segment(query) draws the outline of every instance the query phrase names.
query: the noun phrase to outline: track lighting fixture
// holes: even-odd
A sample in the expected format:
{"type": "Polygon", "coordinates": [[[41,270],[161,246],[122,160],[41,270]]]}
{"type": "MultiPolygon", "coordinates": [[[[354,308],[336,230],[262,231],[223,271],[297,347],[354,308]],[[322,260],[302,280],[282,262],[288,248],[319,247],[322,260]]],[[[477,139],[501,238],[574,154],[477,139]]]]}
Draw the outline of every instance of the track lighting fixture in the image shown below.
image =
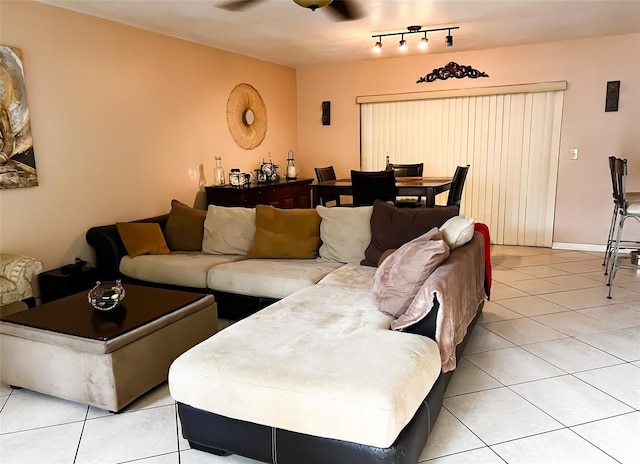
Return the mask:
{"type": "Polygon", "coordinates": [[[379,39],[375,44],[373,48],[373,51],[380,53],[382,48],[381,36],[379,39]]]}
{"type": "Polygon", "coordinates": [[[406,51],[408,48],[406,40],[404,38],[404,34],[403,36],[402,34],[401,39],[399,42],[399,49],[402,51],[406,51]]]}
{"type": "Polygon", "coordinates": [[[419,46],[420,49],[427,49],[428,47],[428,43],[427,32],[424,32],[424,36],[421,40],[418,46],[419,46]]]}
{"type": "Polygon", "coordinates": [[[382,37],[395,36],[401,36],[399,43],[399,48],[401,51],[405,51],[409,48],[407,42],[404,38],[404,34],[408,34],[423,33],[424,35],[419,42],[418,47],[423,50],[427,50],[429,40],[426,33],[442,31],[448,31],[448,34],[445,39],[445,43],[448,47],[453,46],[453,37],[450,32],[460,28],[457,26],[429,29],[423,29],[422,26],[415,25],[413,26],[408,26],[407,31],[403,32],[380,34],[372,35],[373,38],[378,38],[373,48],[374,51],[381,52],[382,46],[382,37]]]}

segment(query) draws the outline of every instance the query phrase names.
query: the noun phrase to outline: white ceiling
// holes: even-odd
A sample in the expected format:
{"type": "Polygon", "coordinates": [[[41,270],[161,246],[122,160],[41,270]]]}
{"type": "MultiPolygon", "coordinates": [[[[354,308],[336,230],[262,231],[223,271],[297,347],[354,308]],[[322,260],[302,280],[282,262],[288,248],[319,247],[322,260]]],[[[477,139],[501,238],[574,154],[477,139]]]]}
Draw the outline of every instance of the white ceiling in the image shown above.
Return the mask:
{"type": "Polygon", "coordinates": [[[325,8],[312,11],[298,6],[291,0],[264,0],[240,12],[232,12],[218,7],[226,0],[39,0],[46,3],[226,50],[293,67],[316,63],[376,59],[401,56],[397,43],[399,37],[383,38],[383,52],[377,55],[370,49],[375,41],[371,36],[377,33],[400,32],[410,25],[421,25],[424,29],[458,25],[460,30],[452,31],[454,46],[449,48],[444,45],[446,32],[431,33],[427,52],[418,51],[417,44],[422,35],[405,36],[411,49],[405,53],[436,53],[470,50],[640,32],[640,0],[356,0],[364,17],[354,21],[339,21],[325,8]]]}

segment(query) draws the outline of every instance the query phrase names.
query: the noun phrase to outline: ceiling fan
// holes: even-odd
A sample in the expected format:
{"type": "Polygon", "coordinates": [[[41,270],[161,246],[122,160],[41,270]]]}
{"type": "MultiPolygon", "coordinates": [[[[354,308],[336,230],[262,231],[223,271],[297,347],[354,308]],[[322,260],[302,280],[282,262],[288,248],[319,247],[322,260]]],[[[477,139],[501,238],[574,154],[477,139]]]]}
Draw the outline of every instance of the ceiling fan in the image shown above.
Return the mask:
{"type": "MultiPolygon", "coordinates": [[[[334,14],[337,20],[343,21],[360,19],[363,15],[355,0],[292,0],[298,5],[310,9],[314,11],[319,8],[327,7],[327,10],[334,14]]],[[[218,5],[221,8],[230,11],[240,11],[262,2],[264,0],[231,0],[218,5]]]]}

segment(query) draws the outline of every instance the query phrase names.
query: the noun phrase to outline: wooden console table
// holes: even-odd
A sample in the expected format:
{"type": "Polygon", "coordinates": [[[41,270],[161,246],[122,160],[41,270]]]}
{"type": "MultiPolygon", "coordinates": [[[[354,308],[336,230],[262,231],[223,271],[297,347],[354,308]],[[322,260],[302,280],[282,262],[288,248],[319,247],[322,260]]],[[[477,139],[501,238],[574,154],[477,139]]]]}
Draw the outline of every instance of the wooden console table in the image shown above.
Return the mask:
{"type": "Polygon", "coordinates": [[[244,187],[233,187],[229,185],[219,186],[205,186],[207,197],[207,203],[220,206],[230,206],[253,207],[259,204],[271,205],[281,208],[311,208],[311,184],[314,179],[304,179],[288,180],[282,179],[277,182],[265,183],[252,183],[244,187]]]}

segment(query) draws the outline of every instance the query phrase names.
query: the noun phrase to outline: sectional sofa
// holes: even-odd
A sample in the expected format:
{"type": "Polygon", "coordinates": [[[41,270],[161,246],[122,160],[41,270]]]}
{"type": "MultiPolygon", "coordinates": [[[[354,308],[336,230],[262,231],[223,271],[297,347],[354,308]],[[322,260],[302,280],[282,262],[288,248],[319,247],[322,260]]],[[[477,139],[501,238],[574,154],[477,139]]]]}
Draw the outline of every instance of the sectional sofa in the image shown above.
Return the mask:
{"type": "Polygon", "coordinates": [[[123,277],[125,281],[214,293],[221,315],[239,321],[180,356],[169,371],[169,390],[178,403],[184,436],[194,448],[222,455],[231,453],[277,463],[416,463],[441,407],[444,390],[486,297],[487,275],[485,260],[486,236],[475,232],[473,221],[458,217],[456,209],[406,210],[379,201],[371,207],[288,210],[259,206],[255,209],[210,207],[207,212],[195,212],[174,201],[169,215],[90,229],[86,239],[95,248],[97,267],[103,278],[123,277]],[[201,235],[194,234],[189,243],[177,243],[191,236],[189,221],[203,225],[201,235]],[[128,227],[148,229],[142,239],[128,227]]]}

